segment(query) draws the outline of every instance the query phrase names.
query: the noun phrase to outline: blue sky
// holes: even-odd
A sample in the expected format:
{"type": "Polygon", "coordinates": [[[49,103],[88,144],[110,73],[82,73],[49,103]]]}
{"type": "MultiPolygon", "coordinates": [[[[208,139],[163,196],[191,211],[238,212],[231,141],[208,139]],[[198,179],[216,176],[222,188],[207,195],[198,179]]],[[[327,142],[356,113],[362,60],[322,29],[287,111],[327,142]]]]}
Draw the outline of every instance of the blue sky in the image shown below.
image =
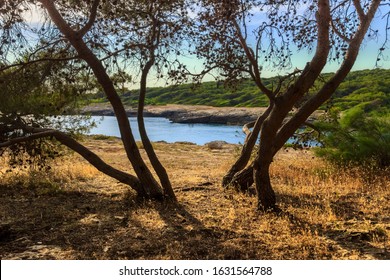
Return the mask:
{"type": "MultiPolygon", "coordinates": [[[[353,71],[367,69],[373,69],[377,68],[390,69],[390,52],[388,49],[383,53],[386,59],[382,60],[376,65],[378,53],[381,44],[374,41],[369,41],[362,46],[358,57],[352,70],[353,71]]],[[[291,69],[286,69],[286,71],[297,68],[302,70],[308,61],[309,62],[313,54],[309,53],[305,50],[295,52],[291,58],[292,62],[292,66],[291,69]]],[[[189,69],[199,71],[202,69],[202,61],[194,57],[185,57],[180,60],[187,64],[189,69]]],[[[263,77],[271,77],[285,74],[277,69],[264,69],[262,73],[263,77]]],[[[165,80],[156,80],[153,76],[152,72],[149,77],[149,82],[148,87],[165,86],[165,80]]],[[[323,71],[324,73],[337,71],[338,67],[340,66],[340,62],[335,62],[328,62],[323,71]]],[[[206,77],[205,81],[213,80],[213,77],[206,77]]],[[[138,85],[134,85],[130,88],[138,88],[138,85]]]]}
{"type": "MultiPolygon", "coordinates": [[[[376,68],[376,61],[379,49],[384,41],[385,37],[386,22],[382,17],[387,11],[382,10],[376,17],[372,25],[372,29],[378,29],[379,31],[377,40],[366,40],[362,46],[360,53],[353,70],[372,69],[376,68]]],[[[291,57],[292,63],[291,69],[287,69],[284,71],[278,71],[278,70],[265,67],[262,73],[264,77],[270,77],[284,74],[289,70],[297,68],[303,69],[305,65],[311,58],[313,54],[309,53],[305,50],[300,51],[293,51],[293,56],[291,57]]],[[[195,57],[187,56],[180,59],[187,65],[189,69],[199,72],[202,70],[202,62],[195,57]]],[[[381,68],[390,69],[390,50],[388,49],[383,53],[385,58],[381,60],[378,65],[381,68]]],[[[160,86],[165,86],[165,80],[158,80],[153,77],[153,72],[151,72],[149,76],[149,87],[160,86]]],[[[265,20],[265,14],[260,12],[255,13],[255,17],[250,25],[254,28],[263,21],[265,20]]],[[[339,66],[339,62],[329,62],[323,72],[335,72],[339,66]]],[[[35,10],[30,13],[31,14],[26,15],[30,22],[40,22],[39,13],[35,10]]],[[[137,84],[128,86],[131,88],[138,88],[137,84]]],[[[209,76],[206,80],[213,80],[209,76]]]]}
{"type": "MultiPolygon", "coordinates": [[[[372,23],[372,29],[379,29],[378,38],[369,40],[366,39],[361,47],[359,55],[354,66],[353,71],[367,69],[374,69],[378,67],[386,69],[390,69],[390,50],[386,49],[383,53],[382,59],[376,64],[379,51],[385,39],[386,21],[382,18],[386,11],[380,11],[372,23]]],[[[306,63],[310,61],[313,54],[305,50],[298,51],[294,50],[291,58],[292,64],[291,69],[286,69],[282,71],[265,67],[262,73],[263,77],[271,77],[284,74],[296,68],[303,69],[306,63]]],[[[190,70],[198,71],[198,72],[202,70],[202,61],[192,57],[188,56],[181,59],[187,65],[190,70]]],[[[336,72],[341,62],[329,61],[323,71],[324,73],[329,72],[336,72]]],[[[165,81],[157,80],[153,78],[153,74],[151,73],[148,87],[159,86],[164,86],[165,81]]],[[[252,28],[255,28],[256,23],[262,22],[264,16],[257,15],[259,17],[252,21],[252,28]]],[[[206,80],[213,80],[213,77],[207,77],[206,80]]],[[[136,89],[137,85],[131,87],[136,89]]]]}

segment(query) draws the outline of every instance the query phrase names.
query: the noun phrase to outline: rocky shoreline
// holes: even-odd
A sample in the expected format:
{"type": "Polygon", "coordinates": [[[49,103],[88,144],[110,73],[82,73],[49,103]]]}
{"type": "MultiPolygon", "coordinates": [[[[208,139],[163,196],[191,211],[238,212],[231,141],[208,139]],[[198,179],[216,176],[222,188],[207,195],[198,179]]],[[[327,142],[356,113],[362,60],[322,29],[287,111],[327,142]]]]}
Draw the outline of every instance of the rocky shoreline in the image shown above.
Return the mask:
{"type": "MultiPolygon", "coordinates": [[[[144,112],[144,117],[164,117],[175,123],[203,123],[233,125],[243,125],[246,123],[256,120],[259,114],[265,111],[266,108],[258,107],[254,108],[232,107],[220,107],[189,105],[181,105],[171,104],[173,105],[150,106],[146,106],[144,112]]],[[[90,104],[82,109],[82,114],[90,114],[96,116],[114,116],[114,112],[109,104],[90,104]]],[[[131,107],[125,107],[128,116],[131,117],[136,116],[136,109],[131,107]]]]}

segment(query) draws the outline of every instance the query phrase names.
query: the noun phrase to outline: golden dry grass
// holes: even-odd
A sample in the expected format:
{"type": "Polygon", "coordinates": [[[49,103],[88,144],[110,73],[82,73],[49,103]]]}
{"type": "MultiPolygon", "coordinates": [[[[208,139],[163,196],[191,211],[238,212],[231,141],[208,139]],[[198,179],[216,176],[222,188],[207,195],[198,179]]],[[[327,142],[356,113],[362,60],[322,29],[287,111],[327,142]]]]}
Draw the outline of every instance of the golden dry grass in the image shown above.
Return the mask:
{"type": "MultiPolygon", "coordinates": [[[[263,213],[256,211],[256,198],[230,190],[224,190],[219,182],[238,152],[238,146],[224,145],[222,149],[211,150],[205,146],[154,143],[155,148],[170,176],[179,201],[177,205],[147,201],[137,201],[132,191],[127,187],[100,173],[75,154],[60,159],[46,176],[21,170],[11,173],[4,173],[0,183],[0,217],[4,235],[0,237],[0,258],[5,259],[390,259],[390,186],[389,173],[373,175],[357,171],[346,172],[332,168],[313,156],[310,151],[295,151],[291,149],[279,153],[272,166],[272,178],[281,213],[263,213]]],[[[102,156],[106,161],[124,170],[132,172],[118,139],[97,140],[89,139],[84,143],[102,156]]]]}

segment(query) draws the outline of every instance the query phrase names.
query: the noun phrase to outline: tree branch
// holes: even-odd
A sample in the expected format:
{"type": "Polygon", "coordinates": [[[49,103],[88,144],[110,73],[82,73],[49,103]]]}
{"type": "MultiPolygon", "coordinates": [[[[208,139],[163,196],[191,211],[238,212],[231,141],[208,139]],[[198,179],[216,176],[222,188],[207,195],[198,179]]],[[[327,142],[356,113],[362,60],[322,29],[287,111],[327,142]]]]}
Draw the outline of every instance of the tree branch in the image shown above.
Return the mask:
{"type": "Polygon", "coordinates": [[[257,121],[254,121],[244,124],[243,129],[242,127],[242,131],[248,136],[251,133],[250,128],[253,128],[256,122],[257,121]]]}
{"type": "Polygon", "coordinates": [[[297,80],[291,88],[283,95],[283,99],[289,104],[293,103],[290,109],[288,106],[284,106],[286,111],[290,111],[295,102],[301,98],[304,93],[308,91],[311,86],[312,86],[326,64],[328,56],[330,50],[329,29],[331,18],[330,11],[329,0],[319,1],[318,4],[318,11],[316,15],[318,32],[318,35],[316,51],[312,59],[306,66],[297,80]]]}
{"type": "Polygon", "coordinates": [[[333,20],[331,20],[331,23],[332,29],[336,34],[338,36],[343,40],[348,43],[352,42],[351,41],[351,39],[342,34],[335,25],[333,20]]]}
{"type": "Polygon", "coordinates": [[[177,201],[176,197],[173,190],[166,170],[158,158],[155,152],[152,144],[147,134],[143,115],[145,103],[147,81],[147,77],[149,73],[155,62],[155,51],[159,44],[160,36],[160,28],[159,24],[157,20],[153,18],[153,28],[149,43],[149,57],[145,65],[142,70],[140,84],[139,96],[138,100],[137,119],[141,140],[144,146],[146,152],[154,169],[155,170],[166,195],[175,201],[177,201]]]}
{"type": "Polygon", "coordinates": [[[24,62],[15,63],[10,65],[5,66],[1,68],[0,67],[0,71],[4,71],[15,67],[23,66],[23,67],[28,65],[43,62],[52,61],[56,61],[58,62],[63,61],[67,61],[79,59],[79,56],[74,56],[74,57],[56,58],[52,58],[48,57],[30,61],[24,62]]]}
{"type": "Polygon", "coordinates": [[[271,100],[274,98],[272,91],[265,87],[261,80],[258,64],[255,58],[255,56],[253,50],[249,48],[243,36],[242,35],[240,28],[238,24],[235,20],[233,20],[233,24],[236,30],[239,40],[240,43],[252,67],[252,71],[254,76],[256,85],[262,90],[267,97],[271,100]]]}
{"type": "Polygon", "coordinates": [[[98,6],[99,6],[100,0],[95,0],[92,5],[91,12],[88,22],[85,25],[85,26],[81,28],[78,32],[78,34],[82,37],[91,29],[96,19],[98,6]]]}
{"type": "Polygon", "coordinates": [[[65,20],[57,9],[53,1],[51,0],[39,0],[47,11],[48,12],[51,19],[61,32],[68,38],[73,37],[77,34],[65,20]]]}
{"type": "Polygon", "coordinates": [[[369,28],[381,1],[379,0],[374,0],[369,9],[365,18],[361,23],[350,43],[344,60],[338,71],[333,76],[318,92],[318,93],[306,101],[292,118],[287,122],[283,126],[278,132],[274,145],[276,152],[288,139],[311,114],[324,102],[330,98],[340,84],[345,78],[352,68],[359,53],[361,44],[369,28]]]}
{"type": "Polygon", "coordinates": [[[271,104],[263,114],[258,117],[256,121],[253,125],[253,129],[254,130],[250,131],[248,126],[249,133],[247,135],[239,157],[226,174],[223,178],[222,184],[225,188],[229,186],[233,181],[232,179],[247,165],[249,160],[251,156],[251,153],[255,145],[259,135],[263,123],[273,109],[274,103],[271,102],[271,104]]]}
{"type": "Polygon", "coordinates": [[[347,3],[351,1],[349,0],[345,0],[343,1],[334,7],[331,11],[332,14],[339,8],[342,6],[343,6],[347,3]]]}
{"type": "Polygon", "coordinates": [[[294,76],[302,72],[303,71],[299,69],[295,69],[294,71],[282,77],[279,77],[279,79],[277,87],[274,91],[274,92],[277,96],[278,93],[280,93],[282,87],[284,82],[285,81],[293,76],[294,76]]]}
{"type": "Polygon", "coordinates": [[[116,179],[122,183],[126,184],[130,186],[139,193],[143,192],[138,179],[134,176],[127,173],[121,171],[111,166],[106,163],[98,156],[90,150],[80,143],[71,137],[64,133],[57,130],[50,129],[37,128],[26,126],[22,129],[32,134],[22,137],[15,138],[5,142],[0,143],[0,148],[8,147],[12,145],[30,141],[37,139],[45,138],[49,137],[53,137],[67,147],[76,152],[80,155],[100,171],[109,176],[116,179]]]}
{"type": "Polygon", "coordinates": [[[44,131],[36,133],[21,137],[14,138],[7,141],[3,142],[0,143],[0,148],[6,148],[19,143],[31,141],[37,139],[49,137],[53,136],[53,132],[50,130],[46,131],[44,131]]]}
{"type": "Polygon", "coordinates": [[[353,3],[358,14],[360,21],[364,21],[364,20],[366,16],[359,0],[353,0],[353,3]]]}

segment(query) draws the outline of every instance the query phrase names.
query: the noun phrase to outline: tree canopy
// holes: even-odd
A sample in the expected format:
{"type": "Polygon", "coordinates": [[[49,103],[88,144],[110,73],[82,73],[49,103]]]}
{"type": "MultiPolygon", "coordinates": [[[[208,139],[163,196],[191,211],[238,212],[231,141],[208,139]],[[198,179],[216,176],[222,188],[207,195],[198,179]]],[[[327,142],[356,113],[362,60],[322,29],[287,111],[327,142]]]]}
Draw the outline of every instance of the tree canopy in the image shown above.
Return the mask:
{"type": "MultiPolygon", "coordinates": [[[[245,189],[254,182],[256,187],[259,202],[258,209],[276,209],[276,198],[270,181],[269,168],[275,155],[292,135],[303,125],[308,117],[331,97],[351,70],[358,56],[362,45],[366,38],[377,38],[379,31],[372,28],[372,23],[377,14],[381,14],[386,24],[383,33],[388,34],[389,4],[385,1],[270,1],[219,1],[207,0],[202,2],[198,24],[199,40],[196,55],[205,59],[205,68],[209,71],[216,71],[229,84],[234,84],[245,78],[251,78],[268,100],[268,109],[252,124],[253,130],[249,133],[241,155],[225,176],[223,180],[223,186],[238,185],[241,189],[245,189]],[[281,77],[277,85],[265,85],[261,70],[270,66],[282,69],[293,69],[281,77]],[[312,53],[304,69],[291,68],[291,54],[294,49],[299,50],[306,50],[312,53]],[[336,61],[340,64],[338,70],[326,80],[322,81],[322,72],[329,61],[336,61]],[[253,148],[259,136],[260,142],[255,160],[247,166],[253,148]],[[252,20],[263,16],[264,20],[257,22],[253,27],[252,20]]],[[[379,54],[387,47],[388,41],[386,35],[379,54]]]]}
{"type": "MultiPolygon", "coordinates": [[[[17,129],[23,129],[23,137],[0,144],[5,147],[37,138],[52,136],[70,148],[78,152],[101,171],[131,186],[140,196],[158,198],[166,196],[175,199],[167,174],[155,154],[145,131],[142,116],[147,75],[152,67],[157,74],[180,80],[183,67],[176,58],[179,54],[179,49],[184,39],[183,31],[188,25],[187,9],[184,1],[67,1],[0,1],[0,19],[2,26],[0,33],[1,41],[0,50],[2,71],[13,73],[24,71],[30,65],[35,66],[42,62],[59,63],[67,62],[64,71],[57,72],[61,77],[61,83],[56,85],[56,88],[65,88],[77,84],[87,85],[81,89],[85,93],[96,80],[113,108],[117,117],[126,154],[137,176],[117,170],[103,162],[100,158],[67,134],[52,127],[48,127],[26,125],[17,129]],[[119,96],[121,91],[115,85],[116,80],[125,80],[137,76],[140,84],[139,111],[138,124],[146,151],[161,182],[156,180],[142,158],[135,142],[127,116],[119,96]]],[[[51,95],[50,91],[46,94],[51,95]]]]}

